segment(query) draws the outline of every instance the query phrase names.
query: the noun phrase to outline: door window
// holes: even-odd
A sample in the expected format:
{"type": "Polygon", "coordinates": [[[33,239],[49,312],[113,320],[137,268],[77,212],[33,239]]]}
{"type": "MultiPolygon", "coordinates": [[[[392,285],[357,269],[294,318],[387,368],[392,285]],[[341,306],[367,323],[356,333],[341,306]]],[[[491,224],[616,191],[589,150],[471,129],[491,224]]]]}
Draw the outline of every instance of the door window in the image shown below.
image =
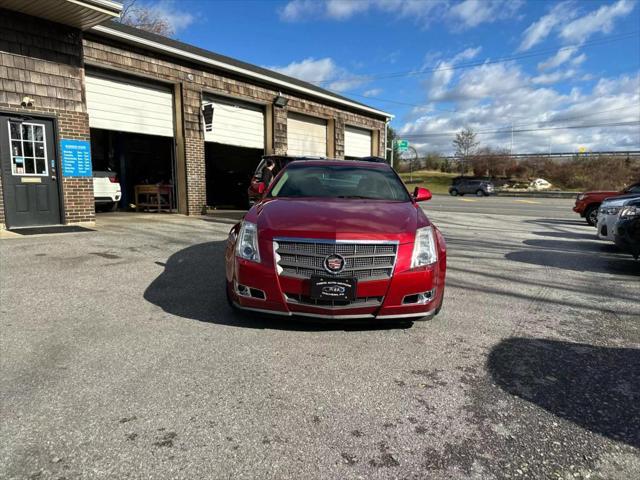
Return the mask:
{"type": "Polygon", "coordinates": [[[9,134],[11,146],[11,166],[13,175],[21,175],[44,176],[48,175],[48,165],[46,151],[45,126],[40,124],[9,121],[9,134]]]}

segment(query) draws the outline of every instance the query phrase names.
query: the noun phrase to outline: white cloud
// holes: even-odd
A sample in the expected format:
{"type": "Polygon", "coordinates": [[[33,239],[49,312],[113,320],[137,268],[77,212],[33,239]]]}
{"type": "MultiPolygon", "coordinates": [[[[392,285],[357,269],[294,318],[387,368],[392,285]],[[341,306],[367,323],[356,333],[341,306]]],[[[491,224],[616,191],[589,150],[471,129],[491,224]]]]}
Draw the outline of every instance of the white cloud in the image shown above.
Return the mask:
{"type": "Polygon", "coordinates": [[[538,75],[532,78],[531,81],[533,84],[546,85],[552,84],[575,77],[577,71],[571,69],[564,71],[558,71],[550,73],[546,73],[538,75]]]}
{"type": "Polygon", "coordinates": [[[569,60],[577,50],[576,48],[560,48],[554,56],[538,64],[538,69],[542,71],[551,69],[556,68],[569,60]]]}
{"type": "Polygon", "coordinates": [[[292,0],[286,4],[284,8],[281,9],[279,13],[282,20],[293,22],[305,19],[317,11],[319,6],[317,2],[313,0],[292,0]]]}
{"type": "Polygon", "coordinates": [[[640,74],[602,79],[587,92],[575,87],[569,92],[551,87],[554,83],[578,75],[574,68],[529,77],[517,64],[486,64],[461,72],[457,72],[433,91],[433,79],[439,78],[440,72],[434,72],[427,86],[428,101],[408,114],[405,123],[397,128],[401,135],[408,138],[422,151],[438,151],[445,154],[452,154],[452,133],[468,125],[478,132],[498,130],[505,133],[482,133],[478,137],[483,145],[498,148],[509,148],[511,139],[510,130],[512,121],[516,129],[535,130],[515,133],[514,150],[518,153],[543,152],[550,148],[556,151],[575,151],[581,144],[592,150],[640,149],[640,130],[637,125],[563,130],[559,129],[547,130],[543,128],[570,125],[587,125],[640,120],[640,74]],[[454,104],[455,112],[436,111],[435,102],[446,101],[454,104]]]}
{"type": "Polygon", "coordinates": [[[374,89],[365,90],[367,91],[363,92],[363,96],[368,97],[375,97],[381,94],[384,91],[380,88],[372,88],[374,89]]]}
{"type": "Polygon", "coordinates": [[[545,39],[552,31],[555,28],[563,22],[575,17],[575,11],[573,1],[565,1],[554,6],[550,11],[528,27],[523,34],[523,39],[519,47],[518,51],[526,51],[545,39]]]}
{"type": "Polygon", "coordinates": [[[451,7],[449,11],[449,16],[460,21],[462,26],[470,28],[475,27],[483,23],[490,23],[502,19],[511,17],[520,7],[522,2],[515,0],[506,1],[500,0],[465,0],[451,7]]]}
{"type": "Polygon", "coordinates": [[[613,29],[614,21],[620,17],[628,15],[635,7],[635,3],[629,0],[620,0],[615,3],[610,5],[604,5],[592,12],[565,25],[560,31],[560,37],[568,41],[581,43],[585,41],[592,35],[599,32],[604,33],[609,33],[613,29]]]}
{"type": "Polygon", "coordinates": [[[481,47],[477,47],[475,48],[468,48],[460,52],[449,60],[443,60],[439,61],[430,79],[425,82],[432,98],[436,98],[444,96],[446,92],[446,88],[449,84],[453,77],[455,72],[453,66],[458,63],[465,60],[470,60],[476,57],[481,52],[481,47]]]}
{"type": "Polygon", "coordinates": [[[317,59],[310,57],[298,62],[292,62],[285,66],[271,66],[267,68],[292,77],[322,86],[331,90],[340,91],[349,90],[360,86],[370,81],[366,76],[356,75],[343,68],[338,66],[332,58],[328,57],[317,59]]]}
{"type": "Polygon", "coordinates": [[[582,64],[587,58],[587,54],[583,53],[578,56],[572,59],[570,63],[574,66],[578,66],[582,64]]]}
{"type": "Polygon", "coordinates": [[[435,22],[447,21],[453,29],[458,30],[474,27],[484,23],[489,23],[513,16],[522,4],[522,0],[464,0],[453,4],[450,0],[294,0],[290,0],[284,7],[279,9],[280,18],[285,21],[308,21],[320,18],[341,21],[372,10],[377,10],[398,18],[407,19],[426,27],[435,22]]]}
{"type": "Polygon", "coordinates": [[[357,0],[328,0],[326,3],[326,9],[327,15],[331,18],[340,20],[349,18],[354,15],[366,11],[369,7],[369,1],[357,0]]]}

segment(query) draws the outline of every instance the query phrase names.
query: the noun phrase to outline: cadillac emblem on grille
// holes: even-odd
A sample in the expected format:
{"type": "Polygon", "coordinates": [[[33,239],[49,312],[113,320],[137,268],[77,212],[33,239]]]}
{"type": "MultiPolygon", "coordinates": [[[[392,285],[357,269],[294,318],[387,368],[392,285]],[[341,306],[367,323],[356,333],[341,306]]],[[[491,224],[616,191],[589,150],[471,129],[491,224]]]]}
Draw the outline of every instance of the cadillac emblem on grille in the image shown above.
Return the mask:
{"type": "Polygon", "coordinates": [[[324,261],[324,267],[329,273],[336,274],[340,273],[345,267],[346,263],[344,258],[340,255],[336,254],[333,254],[326,257],[324,261]]]}

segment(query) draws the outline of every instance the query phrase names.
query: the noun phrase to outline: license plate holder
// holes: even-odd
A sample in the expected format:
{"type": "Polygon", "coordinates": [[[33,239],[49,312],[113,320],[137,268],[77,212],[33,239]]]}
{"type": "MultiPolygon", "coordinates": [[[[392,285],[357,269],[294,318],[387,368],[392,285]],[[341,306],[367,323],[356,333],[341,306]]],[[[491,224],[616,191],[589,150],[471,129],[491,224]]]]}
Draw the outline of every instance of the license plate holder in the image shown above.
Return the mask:
{"type": "Polygon", "coordinates": [[[312,276],[310,280],[310,297],[317,300],[328,300],[351,301],[356,298],[357,278],[333,278],[321,276],[312,276]]]}

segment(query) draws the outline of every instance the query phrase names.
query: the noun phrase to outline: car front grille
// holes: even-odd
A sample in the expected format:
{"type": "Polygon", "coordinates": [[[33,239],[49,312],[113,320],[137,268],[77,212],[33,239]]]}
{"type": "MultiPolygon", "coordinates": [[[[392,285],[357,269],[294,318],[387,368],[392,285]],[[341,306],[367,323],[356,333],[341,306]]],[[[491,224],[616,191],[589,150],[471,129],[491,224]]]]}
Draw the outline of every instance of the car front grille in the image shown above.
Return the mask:
{"type": "Polygon", "coordinates": [[[274,239],[274,247],[278,269],[278,273],[283,276],[307,279],[313,276],[318,276],[342,278],[355,278],[361,281],[384,279],[391,278],[395,264],[398,246],[397,242],[361,242],[296,239],[274,239]],[[324,262],[327,257],[335,254],[342,256],[345,261],[345,267],[340,273],[334,274],[327,271],[324,267],[324,262]]]}

